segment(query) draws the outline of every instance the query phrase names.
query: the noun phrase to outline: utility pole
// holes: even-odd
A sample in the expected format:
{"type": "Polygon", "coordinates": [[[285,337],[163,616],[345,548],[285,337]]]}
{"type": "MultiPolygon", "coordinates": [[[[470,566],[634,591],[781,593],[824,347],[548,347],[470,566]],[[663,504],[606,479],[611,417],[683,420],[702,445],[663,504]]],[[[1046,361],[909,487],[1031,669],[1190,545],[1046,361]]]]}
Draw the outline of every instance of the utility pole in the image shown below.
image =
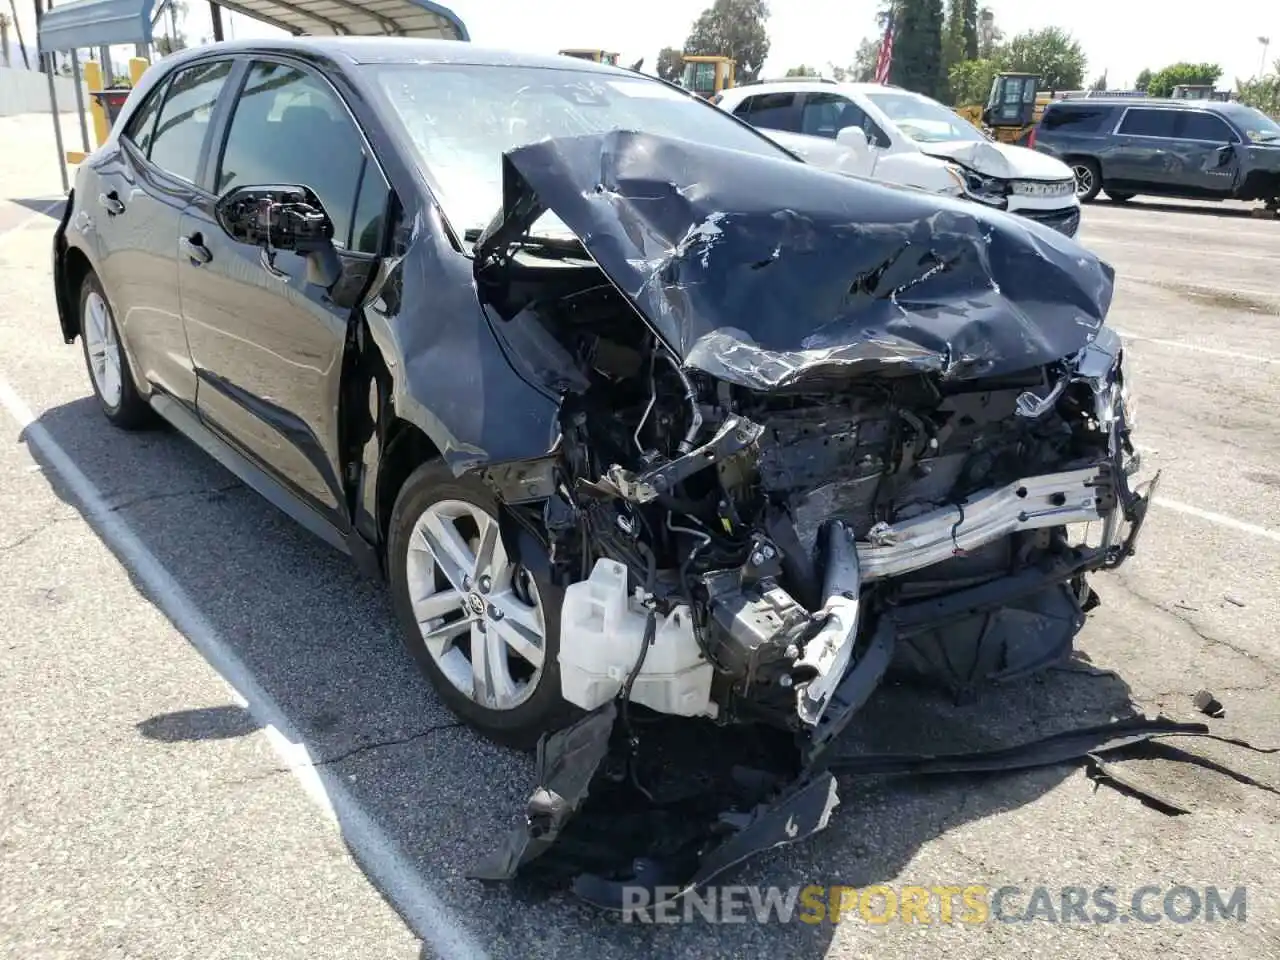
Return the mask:
{"type": "Polygon", "coordinates": [[[1266,57],[1270,42],[1270,37],[1258,36],[1258,41],[1262,47],[1262,53],[1260,61],[1260,65],[1258,75],[1258,80],[1265,76],[1266,70],[1266,57]]]}
{"type": "Polygon", "coordinates": [[[210,15],[212,24],[214,41],[217,42],[224,40],[221,12],[221,7],[213,0],[209,0],[210,15]]]}

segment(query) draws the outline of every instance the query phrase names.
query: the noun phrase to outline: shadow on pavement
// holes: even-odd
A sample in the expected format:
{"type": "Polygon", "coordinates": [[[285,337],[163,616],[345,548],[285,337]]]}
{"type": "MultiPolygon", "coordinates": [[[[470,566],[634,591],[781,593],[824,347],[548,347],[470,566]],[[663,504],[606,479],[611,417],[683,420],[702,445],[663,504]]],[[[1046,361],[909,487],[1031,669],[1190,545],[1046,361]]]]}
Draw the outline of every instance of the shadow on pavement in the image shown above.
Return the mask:
{"type": "MultiPolygon", "coordinates": [[[[171,429],[126,435],[109,427],[88,397],[44,412],[38,421],[95,484],[291,721],[328,784],[338,783],[407,857],[436,894],[493,957],[610,956],[825,956],[835,931],[831,924],[773,923],[638,925],[594,912],[566,895],[545,890],[536,900],[507,887],[487,888],[462,877],[519,818],[532,785],[532,757],[493,746],[455,723],[398,643],[388,595],[381,584],[362,578],[348,561],[304,532],[171,429]]],[[[1031,803],[1065,780],[1069,767],[992,778],[938,777],[909,782],[880,777],[841,783],[841,803],[827,831],[811,843],[777,850],[722,877],[723,884],[792,887],[812,884],[862,886],[895,880],[921,848],[956,826],[1031,803]]],[[[937,753],[988,748],[1131,714],[1128,686],[1113,674],[1086,670],[1054,670],[1037,679],[994,689],[961,706],[929,690],[886,687],[872,699],[847,736],[845,750],[937,753]]],[[[167,743],[244,735],[254,726],[246,711],[227,707],[135,719],[140,737],[167,743]]],[[[37,446],[30,449],[61,499],[81,510],[37,446]]]]}
{"type": "Polygon", "coordinates": [[[12,202],[33,212],[44,215],[52,219],[57,220],[61,218],[64,199],[57,197],[46,197],[42,198],[15,198],[12,202]]]}
{"type": "Polygon", "coordinates": [[[234,705],[224,705],[176,712],[154,716],[137,724],[137,729],[146,738],[166,743],[194,742],[210,740],[238,738],[259,729],[260,725],[246,708],[234,705]]]}
{"type": "Polygon", "coordinates": [[[1250,220],[1256,219],[1251,208],[1244,208],[1237,206],[1216,205],[1212,206],[1205,204],[1135,198],[1121,203],[1107,199],[1106,206],[1113,208],[1128,208],[1151,212],[1164,212],[1226,218],[1232,218],[1250,220]]]}

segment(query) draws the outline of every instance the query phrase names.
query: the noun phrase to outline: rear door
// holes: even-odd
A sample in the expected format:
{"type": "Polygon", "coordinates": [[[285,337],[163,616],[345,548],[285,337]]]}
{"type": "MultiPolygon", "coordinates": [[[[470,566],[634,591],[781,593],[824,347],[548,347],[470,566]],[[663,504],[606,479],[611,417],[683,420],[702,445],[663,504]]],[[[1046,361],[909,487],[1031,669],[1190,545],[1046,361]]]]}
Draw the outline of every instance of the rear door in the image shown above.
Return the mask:
{"type": "Polygon", "coordinates": [[[1222,117],[1209,111],[1188,109],[1179,111],[1176,147],[1180,167],[1180,179],[1189,189],[1209,194],[1229,195],[1238,184],[1242,167],[1240,152],[1241,138],[1222,117]]]}
{"type": "Polygon", "coordinates": [[[198,410],[205,423],[340,531],[349,525],[340,465],[338,408],[344,350],[353,309],[333,301],[352,302],[307,281],[305,257],[279,250],[269,259],[263,249],[234,241],[216,222],[214,197],[237,187],[285,184],[311,187],[335,225],[334,242],[347,269],[344,279],[369,275],[381,249],[390,188],[347,107],[326,79],[306,65],[263,59],[251,64],[227,122],[221,154],[212,158],[208,174],[209,195],[192,204],[182,218],[180,234],[187,253],[179,267],[183,312],[199,385],[198,410]]]}
{"type": "Polygon", "coordinates": [[[1125,110],[1116,130],[1110,161],[1104,173],[1106,179],[1121,180],[1139,187],[1146,186],[1168,190],[1177,188],[1180,165],[1175,146],[1179,111],[1173,108],[1155,107],[1131,107],[1125,110]]]}
{"type": "Polygon", "coordinates": [[[120,151],[107,155],[96,169],[98,196],[85,198],[85,208],[92,211],[99,242],[100,262],[96,265],[138,377],[146,389],[156,389],[193,408],[195,401],[195,376],[181,320],[178,283],[178,237],[182,210],[200,193],[196,185],[216,103],[231,71],[231,60],[204,61],[179,70],[132,115],[119,141],[120,151]]]}

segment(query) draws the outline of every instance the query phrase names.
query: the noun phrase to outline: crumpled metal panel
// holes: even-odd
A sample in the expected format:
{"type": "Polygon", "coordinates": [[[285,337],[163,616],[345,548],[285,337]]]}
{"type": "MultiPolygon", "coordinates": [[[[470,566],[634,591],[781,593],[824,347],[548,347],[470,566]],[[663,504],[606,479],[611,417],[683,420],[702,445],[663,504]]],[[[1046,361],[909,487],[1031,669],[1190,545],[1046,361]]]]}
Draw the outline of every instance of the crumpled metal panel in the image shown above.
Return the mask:
{"type": "Polygon", "coordinates": [[[844,177],[781,157],[774,159],[633,132],[545,140],[513,150],[504,156],[504,214],[477,244],[481,260],[549,209],[579,238],[598,265],[688,366],[749,388],[766,389],[872,372],[932,372],[945,379],[971,379],[1024,370],[1070,356],[1087,344],[1102,325],[1113,298],[1114,270],[1077,243],[1043,226],[959,199],[844,177]]]}

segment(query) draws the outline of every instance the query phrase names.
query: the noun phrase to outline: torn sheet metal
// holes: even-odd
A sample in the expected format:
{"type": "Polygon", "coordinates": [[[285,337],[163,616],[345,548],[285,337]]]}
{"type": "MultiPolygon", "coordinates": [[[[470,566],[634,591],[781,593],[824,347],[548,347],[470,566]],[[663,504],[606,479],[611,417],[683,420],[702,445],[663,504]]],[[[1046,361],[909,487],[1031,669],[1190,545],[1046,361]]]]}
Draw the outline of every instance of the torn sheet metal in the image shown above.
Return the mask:
{"type": "Polygon", "coordinates": [[[832,174],[799,162],[756,156],[633,132],[543,140],[504,155],[504,209],[476,243],[478,270],[526,233],[538,234],[538,219],[549,210],[575,233],[596,263],[686,365],[733,383],[761,390],[879,371],[929,371],[947,379],[970,379],[1020,371],[1075,355],[1101,328],[1113,296],[1114,270],[1084,248],[1048,228],[967,202],[832,174]]]}

